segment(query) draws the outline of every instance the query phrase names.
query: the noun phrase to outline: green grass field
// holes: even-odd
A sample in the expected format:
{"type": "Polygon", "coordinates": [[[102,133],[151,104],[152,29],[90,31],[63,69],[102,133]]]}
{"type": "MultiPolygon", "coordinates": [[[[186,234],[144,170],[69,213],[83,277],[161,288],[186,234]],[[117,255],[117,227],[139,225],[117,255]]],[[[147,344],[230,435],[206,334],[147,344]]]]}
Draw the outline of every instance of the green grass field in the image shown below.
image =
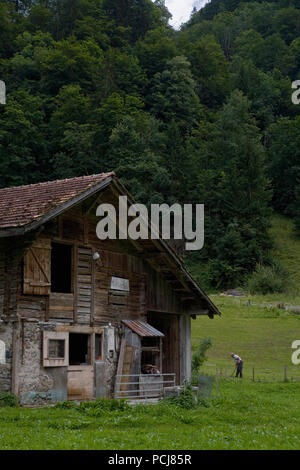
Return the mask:
{"type": "Polygon", "coordinates": [[[203,367],[203,373],[216,376],[216,367],[222,375],[218,375],[218,394],[216,398],[216,385],[213,381],[212,397],[193,409],[187,409],[162,402],[157,405],[140,406],[111,411],[100,409],[96,407],[76,406],[71,408],[51,407],[37,409],[21,408],[0,408],[0,449],[24,449],[137,450],[141,449],[160,450],[285,449],[300,449],[300,366],[293,365],[291,361],[292,350],[291,345],[294,340],[300,339],[300,315],[292,314],[276,307],[278,303],[300,305],[300,242],[293,237],[292,226],[285,218],[275,217],[271,232],[276,235],[274,254],[291,274],[292,281],[288,294],[236,298],[217,295],[210,296],[223,314],[213,320],[201,316],[192,322],[192,346],[205,337],[212,338],[212,346],[208,353],[208,359],[203,367]],[[241,355],[244,360],[244,379],[226,378],[234,370],[234,363],[230,356],[231,351],[241,355]],[[284,383],[284,368],[286,364],[288,381],[284,383]],[[255,370],[255,382],[251,381],[253,366],[255,370]]]}
{"type": "Polygon", "coordinates": [[[40,409],[6,408],[0,409],[0,449],[54,449],[137,450],[141,449],[160,450],[241,449],[300,449],[300,383],[265,384],[236,379],[220,379],[220,396],[206,401],[204,406],[193,409],[183,409],[177,406],[160,404],[156,405],[141,406],[122,411],[104,411],[92,409],[77,409],[44,408],[40,409]]]}
{"type": "Polygon", "coordinates": [[[287,294],[271,294],[263,296],[231,297],[216,295],[210,296],[223,315],[212,320],[202,316],[192,323],[192,341],[194,346],[202,337],[211,337],[213,345],[208,354],[208,360],[203,369],[206,373],[215,374],[216,367],[221,371],[230,375],[234,368],[234,363],[230,356],[231,351],[238,354],[244,359],[244,372],[246,377],[252,377],[252,371],[254,366],[256,379],[265,381],[276,380],[282,380],[284,376],[284,366],[287,366],[288,379],[300,379],[300,366],[293,365],[291,361],[292,350],[291,345],[294,340],[300,340],[300,315],[290,313],[276,306],[281,303],[288,305],[300,306],[300,238],[295,236],[292,221],[284,217],[276,215],[272,220],[271,234],[274,244],[272,255],[280,262],[290,275],[290,284],[287,294]]]}
{"type": "MultiPolygon", "coordinates": [[[[212,346],[207,355],[208,359],[203,368],[204,372],[210,374],[215,374],[216,367],[225,374],[230,375],[234,369],[234,362],[230,356],[231,351],[243,357],[244,363],[244,373],[246,377],[252,378],[252,371],[254,366],[256,379],[265,381],[280,380],[284,379],[284,366],[287,366],[288,379],[300,379],[300,366],[293,365],[291,361],[292,350],[291,345],[294,340],[300,340],[300,315],[292,314],[275,307],[270,307],[270,304],[280,301],[278,296],[274,295],[266,298],[252,296],[247,298],[226,297],[214,295],[212,299],[222,313],[222,317],[215,317],[213,321],[206,317],[198,317],[192,324],[192,345],[204,337],[212,338],[212,346]],[[251,305],[247,306],[247,299],[250,299],[251,305]]],[[[300,305],[300,298],[297,304],[300,305]]]]}

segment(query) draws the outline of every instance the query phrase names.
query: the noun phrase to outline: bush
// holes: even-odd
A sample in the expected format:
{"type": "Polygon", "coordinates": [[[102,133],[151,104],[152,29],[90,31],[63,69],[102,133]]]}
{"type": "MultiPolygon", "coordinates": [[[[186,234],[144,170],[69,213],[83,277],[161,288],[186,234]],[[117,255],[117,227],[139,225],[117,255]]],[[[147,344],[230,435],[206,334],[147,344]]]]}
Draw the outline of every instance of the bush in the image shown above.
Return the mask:
{"type": "Polygon", "coordinates": [[[78,408],[82,411],[96,410],[98,414],[100,412],[122,411],[126,411],[129,409],[131,409],[130,406],[125,399],[119,399],[121,400],[113,399],[99,398],[94,401],[90,402],[81,402],[78,408]]]}
{"type": "Polygon", "coordinates": [[[74,401],[62,401],[64,402],[60,402],[55,405],[56,408],[60,408],[67,409],[74,408],[78,406],[76,402],[74,401]]]}
{"type": "Polygon", "coordinates": [[[265,295],[269,293],[282,293],[286,291],[287,287],[289,281],[288,274],[284,268],[280,264],[273,261],[270,265],[264,265],[258,264],[255,270],[251,276],[248,280],[246,286],[247,290],[252,294],[260,294],[265,295]]]}
{"type": "Polygon", "coordinates": [[[193,385],[198,386],[198,377],[200,370],[200,369],[203,364],[207,359],[206,354],[207,350],[212,346],[212,342],[210,338],[203,338],[196,347],[195,350],[194,354],[192,356],[192,379],[191,381],[193,385]]]}
{"type": "Polygon", "coordinates": [[[167,398],[166,401],[171,404],[178,406],[185,409],[191,409],[196,407],[197,403],[195,396],[193,392],[191,384],[186,384],[182,390],[181,389],[180,393],[178,397],[167,398]]]}
{"type": "Polygon", "coordinates": [[[10,393],[2,392],[4,393],[0,393],[0,407],[13,407],[18,406],[18,399],[14,394],[10,393]]]}

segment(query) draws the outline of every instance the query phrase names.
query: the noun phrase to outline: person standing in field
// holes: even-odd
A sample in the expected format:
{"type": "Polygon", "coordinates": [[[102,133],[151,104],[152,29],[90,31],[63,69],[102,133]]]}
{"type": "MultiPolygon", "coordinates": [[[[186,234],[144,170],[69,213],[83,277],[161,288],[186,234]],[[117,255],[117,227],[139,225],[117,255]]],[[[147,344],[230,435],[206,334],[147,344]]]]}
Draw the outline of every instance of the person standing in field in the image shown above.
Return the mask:
{"type": "Polygon", "coordinates": [[[236,376],[234,377],[239,377],[239,375],[241,379],[242,378],[243,360],[237,355],[233,353],[231,353],[231,357],[234,359],[235,363],[236,371],[236,376]]]}

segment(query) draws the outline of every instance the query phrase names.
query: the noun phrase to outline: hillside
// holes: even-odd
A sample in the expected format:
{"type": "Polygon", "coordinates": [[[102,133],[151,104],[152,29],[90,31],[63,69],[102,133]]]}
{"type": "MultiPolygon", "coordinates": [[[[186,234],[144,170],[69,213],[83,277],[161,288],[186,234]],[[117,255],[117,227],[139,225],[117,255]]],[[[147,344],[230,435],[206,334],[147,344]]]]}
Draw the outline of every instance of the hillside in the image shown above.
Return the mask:
{"type": "Polygon", "coordinates": [[[294,236],[292,222],[284,217],[276,216],[273,220],[271,232],[275,246],[273,253],[276,257],[289,272],[292,280],[289,294],[275,294],[264,296],[252,296],[236,298],[219,295],[212,295],[211,297],[222,313],[222,317],[212,320],[200,317],[192,323],[193,344],[203,337],[211,337],[213,345],[208,354],[208,360],[203,369],[206,373],[215,374],[216,367],[230,375],[235,367],[230,355],[231,351],[238,354],[245,360],[245,376],[251,379],[253,366],[255,370],[255,378],[263,381],[274,380],[283,380],[284,374],[284,366],[287,366],[288,378],[294,377],[300,380],[300,366],[293,365],[291,361],[292,350],[291,345],[293,341],[300,340],[300,315],[292,314],[276,307],[279,302],[291,305],[300,305],[300,240],[294,236]]]}
{"type": "Polygon", "coordinates": [[[294,226],[293,221],[285,217],[277,216],[272,218],[272,227],[270,231],[272,237],[274,241],[274,248],[272,251],[273,256],[279,261],[289,274],[291,279],[290,287],[289,289],[291,294],[300,292],[300,238],[294,232],[294,226]]]}
{"type": "Polygon", "coordinates": [[[300,198],[299,177],[300,139],[299,135],[300,107],[291,102],[291,83],[298,78],[300,67],[300,12],[297,0],[264,1],[212,0],[179,31],[175,31],[168,22],[170,15],[163,1],[139,0],[62,0],[58,1],[32,0],[2,0],[0,4],[0,79],[7,84],[7,104],[0,107],[0,188],[99,173],[114,170],[138,202],[146,204],[206,204],[205,247],[196,257],[196,262],[210,268],[200,280],[202,287],[216,290],[237,285],[254,270],[257,262],[266,260],[269,243],[267,229],[272,209],[297,220],[300,204],[295,203],[296,196],[300,198]]]}

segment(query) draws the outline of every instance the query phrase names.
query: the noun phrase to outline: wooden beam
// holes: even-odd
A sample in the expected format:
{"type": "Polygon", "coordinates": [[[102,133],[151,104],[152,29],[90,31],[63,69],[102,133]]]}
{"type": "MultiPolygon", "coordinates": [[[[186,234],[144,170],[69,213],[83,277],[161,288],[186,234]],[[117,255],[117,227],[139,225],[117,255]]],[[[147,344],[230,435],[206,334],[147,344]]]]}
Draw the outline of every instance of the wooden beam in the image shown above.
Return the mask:
{"type": "Polygon", "coordinates": [[[84,207],[85,216],[88,216],[89,214],[95,206],[100,204],[101,199],[103,199],[103,193],[101,193],[97,195],[96,196],[93,200],[88,206],[84,207]]]}
{"type": "Polygon", "coordinates": [[[90,319],[90,323],[92,327],[94,324],[95,306],[95,284],[96,280],[95,273],[95,264],[92,260],[92,265],[91,270],[92,268],[91,279],[91,302],[90,319]]]}
{"type": "Polygon", "coordinates": [[[163,373],[162,368],[162,362],[163,358],[162,357],[163,353],[162,348],[162,337],[160,337],[160,371],[161,375],[163,373]]]}
{"type": "Polygon", "coordinates": [[[74,264],[73,269],[73,276],[74,276],[73,280],[74,300],[73,308],[74,314],[74,318],[73,316],[74,323],[77,323],[78,317],[78,244],[76,241],[74,244],[74,251],[73,260],[74,264]]]}
{"type": "Polygon", "coordinates": [[[207,315],[211,312],[208,309],[204,310],[199,309],[195,310],[191,312],[189,312],[191,316],[198,315],[207,315]]]}

